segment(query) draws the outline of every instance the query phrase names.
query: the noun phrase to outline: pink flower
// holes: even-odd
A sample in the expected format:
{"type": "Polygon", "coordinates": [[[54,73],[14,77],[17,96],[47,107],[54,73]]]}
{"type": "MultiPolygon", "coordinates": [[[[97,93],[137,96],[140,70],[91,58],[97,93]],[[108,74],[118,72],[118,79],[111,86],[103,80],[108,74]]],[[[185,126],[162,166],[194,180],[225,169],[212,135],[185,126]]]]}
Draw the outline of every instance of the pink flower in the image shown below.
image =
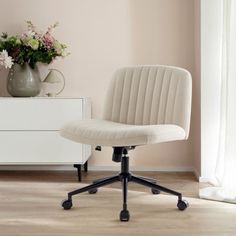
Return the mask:
{"type": "Polygon", "coordinates": [[[52,35],[48,32],[47,32],[43,35],[42,40],[43,44],[48,48],[54,47],[53,46],[55,40],[52,35]]]}

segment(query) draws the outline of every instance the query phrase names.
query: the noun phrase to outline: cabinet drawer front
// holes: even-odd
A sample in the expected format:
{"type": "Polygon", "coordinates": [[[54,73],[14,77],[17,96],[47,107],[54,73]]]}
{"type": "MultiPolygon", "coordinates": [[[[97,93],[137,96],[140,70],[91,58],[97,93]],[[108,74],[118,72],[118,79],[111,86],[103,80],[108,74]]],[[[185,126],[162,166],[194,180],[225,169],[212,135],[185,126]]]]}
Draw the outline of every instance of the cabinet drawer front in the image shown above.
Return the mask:
{"type": "Polygon", "coordinates": [[[86,161],[90,154],[89,152],[85,157],[83,149],[87,149],[87,145],[83,145],[78,143],[67,140],[61,137],[60,136],[57,131],[44,131],[46,132],[34,131],[29,132],[23,131],[13,131],[9,132],[5,131],[1,131],[0,134],[1,151],[0,154],[0,163],[5,165],[10,164],[70,164],[75,163],[82,164],[86,161]]]}
{"type": "Polygon", "coordinates": [[[77,119],[82,119],[83,99],[48,99],[26,98],[28,99],[20,98],[12,98],[10,99],[1,99],[0,102],[0,130],[59,130],[66,122],[77,119]]]}

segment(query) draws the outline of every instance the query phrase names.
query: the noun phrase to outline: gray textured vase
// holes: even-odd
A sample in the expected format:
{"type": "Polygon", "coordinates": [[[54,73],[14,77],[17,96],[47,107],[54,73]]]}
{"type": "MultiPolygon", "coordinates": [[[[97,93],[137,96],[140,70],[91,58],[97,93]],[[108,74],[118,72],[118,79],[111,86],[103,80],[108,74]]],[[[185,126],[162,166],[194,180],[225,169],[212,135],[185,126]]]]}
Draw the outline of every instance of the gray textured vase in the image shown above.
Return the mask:
{"type": "Polygon", "coordinates": [[[34,69],[32,69],[27,62],[25,64],[21,66],[21,65],[15,63],[9,72],[7,82],[7,90],[11,96],[16,97],[32,97],[36,96],[40,93],[41,87],[41,81],[39,71],[36,65],[34,69]]]}

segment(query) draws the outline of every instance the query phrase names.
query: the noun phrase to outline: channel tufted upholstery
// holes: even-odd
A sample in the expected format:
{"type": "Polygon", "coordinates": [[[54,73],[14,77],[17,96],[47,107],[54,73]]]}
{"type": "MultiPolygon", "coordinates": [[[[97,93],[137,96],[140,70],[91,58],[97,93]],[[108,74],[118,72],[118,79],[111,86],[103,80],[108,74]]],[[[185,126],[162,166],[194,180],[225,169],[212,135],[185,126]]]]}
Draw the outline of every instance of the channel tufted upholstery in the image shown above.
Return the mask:
{"type": "Polygon", "coordinates": [[[109,88],[107,98],[105,105],[104,119],[116,122],[138,125],[171,124],[176,124],[183,128],[188,136],[189,130],[191,106],[191,74],[185,70],[179,68],[163,66],[140,66],[138,67],[122,68],[117,71],[114,76],[109,88]]]}
{"type": "Polygon", "coordinates": [[[92,119],[92,120],[75,121],[65,125],[61,132],[62,136],[77,142],[105,146],[131,146],[170,141],[176,140],[187,139],[189,133],[191,106],[191,76],[189,72],[180,68],[168,66],[137,66],[118,69],[114,75],[109,87],[105,103],[103,120],[92,119]]]}

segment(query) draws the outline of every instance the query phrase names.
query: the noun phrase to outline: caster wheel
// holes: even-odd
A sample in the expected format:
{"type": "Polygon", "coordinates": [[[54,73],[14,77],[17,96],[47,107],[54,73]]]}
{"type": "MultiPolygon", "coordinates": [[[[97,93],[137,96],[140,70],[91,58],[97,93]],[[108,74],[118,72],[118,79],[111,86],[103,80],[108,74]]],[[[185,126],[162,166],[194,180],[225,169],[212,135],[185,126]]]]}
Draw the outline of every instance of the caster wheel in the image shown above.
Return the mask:
{"type": "Polygon", "coordinates": [[[161,192],[161,191],[157,189],[153,189],[153,187],[151,190],[153,194],[160,194],[161,192]]]}
{"type": "Polygon", "coordinates": [[[129,221],[130,215],[129,216],[129,211],[127,210],[122,210],[120,213],[120,221],[127,221],[125,222],[129,221]]]}
{"type": "Polygon", "coordinates": [[[99,189],[94,188],[96,189],[92,189],[87,192],[90,194],[96,194],[98,190],[99,189]]]}
{"type": "Polygon", "coordinates": [[[186,209],[189,205],[187,201],[185,200],[179,200],[177,204],[178,209],[182,211],[186,209]]]}
{"type": "Polygon", "coordinates": [[[62,202],[62,207],[65,209],[63,210],[67,210],[71,209],[72,205],[72,200],[69,200],[67,199],[62,202]]]}

